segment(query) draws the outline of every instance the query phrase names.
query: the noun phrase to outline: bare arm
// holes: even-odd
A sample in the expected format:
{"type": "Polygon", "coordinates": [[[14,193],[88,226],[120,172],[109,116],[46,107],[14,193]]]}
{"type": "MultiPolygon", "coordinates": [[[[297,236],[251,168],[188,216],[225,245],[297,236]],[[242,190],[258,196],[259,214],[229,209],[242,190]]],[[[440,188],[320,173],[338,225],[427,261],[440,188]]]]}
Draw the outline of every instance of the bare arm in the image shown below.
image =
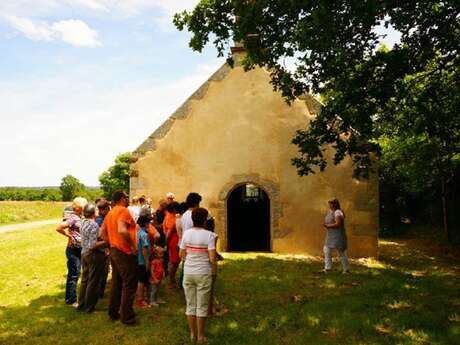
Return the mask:
{"type": "Polygon", "coordinates": [[[108,237],[107,228],[105,224],[106,223],[103,223],[99,231],[99,235],[103,240],[104,241],[108,243],[109,242],[108,237]]]}
{"type": "Polygon", "coordinates": [[[151,224],[148,224],[148,233],[153,232],[153,236],[155,239],[159,239],[161,236],[157,229],[151,224]]]}
{"type": "Polygon", "coordinates": [[[105,241],[97,241],[92,249],[95,249],[103,247],[107,244],[105,241]]]}
{"type": "Polygon", "coordinates": [[[340,228],[343,226],[343,217],[341,216],[337,216],[335,220],[335,223],[331,224],[324,224],[325,228],[329,229],[340,228]]]}
{"type": "Polygon", "coordinates": [[[176,230],[179,237],[180,240],[182,237],[183,232],[182,229],[182,224],[181,219],[177,219],[176,222],[176,230]]]}
{"type": "Polygon", "coordinates": [[[184,249],[180,249],[179,255],[180,255],[181,260],[185,260],[186,256],[186,250],[184,249]]]}
{"type": "Polygon", "coordinates": [[[67,221],[65,221],[58,225],[58,227],[56,229],[57,232],[69,238],[71,238],[69,231],[69,227],[67,221]]]}
{"type": "Polygon", "coordinates": [[[132,240],[132,239],[129,233],[127,225],[123,220],[119,220],[117,226],[118,224],[118,232],[126,243],[129,245],[133,252],[137,251],[136,250],[136,247],[132,240]]]}
{"type": "Polygon", "coordinates": [[[155,239],[159,239],[161,236],[161,235],[158,230],[154,227],[152,226],[154,233],[155,233],[154,236],[155,239]]]}
{"type": "Polygon", "coordinates": [[[212,265],[215,265],[217,263],[217,259],[216,250],[214,249],[210,250],[208,250],[209,261],[210,261],[212,265]]]}

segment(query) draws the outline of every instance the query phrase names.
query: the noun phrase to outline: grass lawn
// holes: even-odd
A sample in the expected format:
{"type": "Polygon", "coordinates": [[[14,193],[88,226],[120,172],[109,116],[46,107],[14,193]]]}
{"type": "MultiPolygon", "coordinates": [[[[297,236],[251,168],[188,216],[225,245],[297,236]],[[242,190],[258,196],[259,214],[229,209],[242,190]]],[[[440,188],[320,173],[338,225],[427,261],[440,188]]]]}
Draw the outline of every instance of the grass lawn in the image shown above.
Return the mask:
{"type": "Polygon", "coordinates": [[[62,217],[63,208],[71,202],[26,201],[0,201],[0,225],[19,223],[42,220],[58,218],[62,217]]]}
{"type": "MultiPolygon", "coordinates": [[[[208,322],[208,344],[441,344],[460,344],[460,267],[459,257],[442,250],[430,255],[422,244],[409,241],[381,241],[381,260],[355,260],[351,267],[354,273],[342,276],[338,270],[327,275],[315,273],[321,269],[321,262],[314,258],[265,254],[225,254],[226,259],[221,263],[217,287],[220,315],[208,322]]],[[[0,234],[0,344],[170,344],[187,344],[188,335],[184,314],[184,302],[180,292],[163,291],[167,304],[158,308],[138,311],[140,326],[126,327],[118,322],[110,322],[106,314],[107,298],[101,301],[95,314],[85,315],[64,304],[65,262],[65,238],[57,234],[51,225],[30,231],[21,231],[0,234]]]]}

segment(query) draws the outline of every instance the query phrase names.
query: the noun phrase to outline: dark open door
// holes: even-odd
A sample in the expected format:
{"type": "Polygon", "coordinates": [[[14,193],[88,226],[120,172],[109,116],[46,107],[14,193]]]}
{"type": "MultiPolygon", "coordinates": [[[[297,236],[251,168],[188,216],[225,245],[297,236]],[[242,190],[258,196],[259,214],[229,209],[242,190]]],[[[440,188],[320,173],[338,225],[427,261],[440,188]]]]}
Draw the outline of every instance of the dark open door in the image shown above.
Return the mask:
{"type": "Polygon", "coordinates": [[[266,192],[262,189],[252,184],[245,184],[234,189],[229,196],[227,202],[228,236],[228,250],[233,251],[270,251],[270,201],[266,192]]]}

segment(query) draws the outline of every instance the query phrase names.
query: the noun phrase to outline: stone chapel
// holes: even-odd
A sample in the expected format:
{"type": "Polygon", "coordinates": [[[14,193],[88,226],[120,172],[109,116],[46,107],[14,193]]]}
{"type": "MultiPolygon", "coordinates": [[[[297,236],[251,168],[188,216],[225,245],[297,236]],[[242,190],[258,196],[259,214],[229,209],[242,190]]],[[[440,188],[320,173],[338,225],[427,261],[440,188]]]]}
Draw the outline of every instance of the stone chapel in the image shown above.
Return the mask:
{"type": "Polygon", "coordinates": [[[320,112],[321,104],[312,96],[308,94],[288,105],[279,93],[273,91],[269,73],[260,67],[247,72],[237,62],[243,52],[234,51],[236,63],[234,69],[225,63],[155,131],[135,150],[130,173],[130,195],[147,195],[153,198],[154,205],[169,192],[174,192],[178,201],[183,201],[189,192],[198,192],[203,198],[202,205],[215,217],[219,251],[263,251],[281,253],[305,253],[315,255],[322,254],[325,231],[321,225],[328,207],[327,200],[338,198],[344,211],[349,257],[377,256],[377,239],[379,206],[378,179],[375,174],[367,181],[353,180],[351,161],[347,158],[338,166],[331,165],[322,173],[299,177],[291,161],[298,151],[291,142],[296,130],[307,127],[311,119],[320,112]]]}

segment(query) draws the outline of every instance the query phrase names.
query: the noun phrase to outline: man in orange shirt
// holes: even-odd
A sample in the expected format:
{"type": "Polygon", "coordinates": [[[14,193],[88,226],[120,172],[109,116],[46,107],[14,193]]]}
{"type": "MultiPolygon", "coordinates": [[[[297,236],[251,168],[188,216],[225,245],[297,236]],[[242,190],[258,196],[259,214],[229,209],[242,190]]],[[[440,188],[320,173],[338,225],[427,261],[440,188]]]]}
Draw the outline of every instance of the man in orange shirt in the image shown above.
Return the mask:
{"type": "Polygon", "coordinates": [[[112,203],[114,206],[107,215],[101,228],[101,237],[110,244],[110,256],[112,268],[112,279],[109,303],[109,315],[112,320],[120,319],[122,323],[129,325],[136,323],[133,306],[138,280],[137,274],[138,270],[136,240],[136,224],[127,208],[129,200],[127,194],[122,191],[118,191],[113,194],[112,203]]]}

